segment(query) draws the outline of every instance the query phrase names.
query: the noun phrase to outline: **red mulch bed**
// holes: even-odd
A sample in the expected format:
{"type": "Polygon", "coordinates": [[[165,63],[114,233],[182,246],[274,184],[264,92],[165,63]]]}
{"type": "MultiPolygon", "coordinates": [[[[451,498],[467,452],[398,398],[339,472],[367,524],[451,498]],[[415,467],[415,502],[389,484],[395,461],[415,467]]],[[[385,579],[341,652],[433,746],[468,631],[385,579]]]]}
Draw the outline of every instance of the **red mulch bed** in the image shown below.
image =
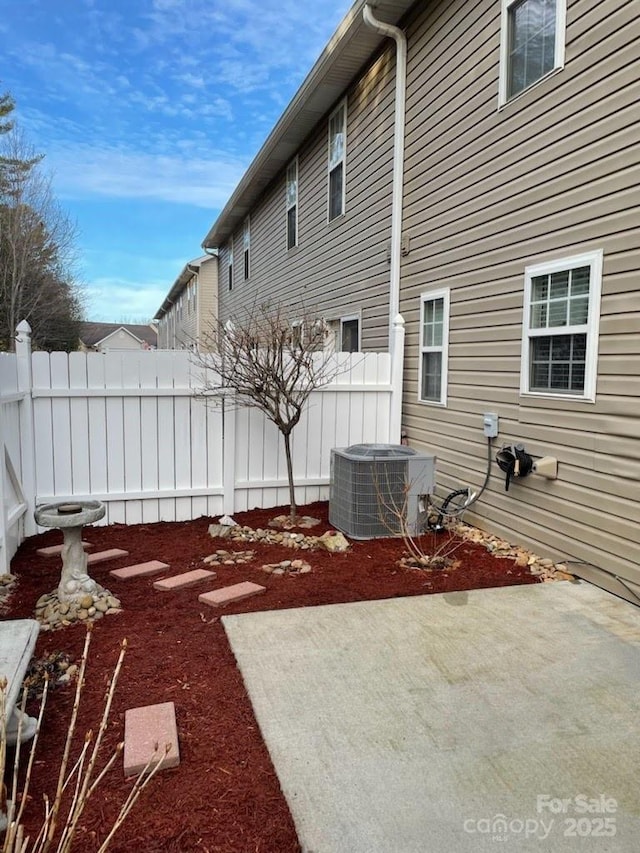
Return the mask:
{"type": "MultiPolygon", "coordinates": [[[[85,535],[95,549],[124,548],[130,556],[90,568],[91,576],[122,600],[123,612],[95,622],[78,734],[99,726],[105,687],[116,660],[121,639],[127,637],[128,647],[105,740],[109,751],[123,738],[125,709],[169,701],[175,702],[180,743],[180,767],[157,774],[109,848],[120,853],[133,851],[179,853],[193,851],[253,853],[293,853],[299,849],[294,826],[219,618],[222,613],[237,613],[377,599],[538,582],[525,568],[518,568],[512,560],[495,558],[480,545],[464,542],[456,552],[457,568],[431,572],[398,568],[397,561],[404,549],[400,539],[380,539],[354,543],[349,553],[296,552],[284,547],[214,540],[208,534],[209,517],[194,521],[91,528],[85,535]],[[198,567],[217,548],[257,551],[254,563],[242,566],[220,566],[216,582],[178,592],[154,592],[152,582],[162,575],[126,581],[110,578],[109,570],[157,558],[171,564],[171,575],[198,567]],[[198,592],[245,579],[267,586],[267,593],[217,611],[198,603],[198,592]],[[314,567],[310,574],[274,576],[261,571],[261,565],[302,556],[314,567]]],[[[43,791],[52,798],[74,693],[74,686],[60,686],[49,695],[30,792],[31,800],[26,823],[31,836],[41,820],[43,791]]],[[[62,541],[60,531],[49,531],[23,543],[11,566],[19,581],[4,618],[31,617],[37,597],[57,587],[61,559],[37,557],[35,549],[62,541]]],[[[133,783],[124,779],[119,761],[104,781],[86,811],[73,851],[95,853],[133,783]]],[[[79,659],[86,632],[82,624],[40,635],[36,651],[39,656],[62,650],[79,659]]],[[[286,510],[270,509],[236,514],[237,522],[264,528],[270,519],[286,510]]],[[[322,525],[305,533],[318,534],[329,528],[326,502],[303,507],[301,511],[321,519],[322,525]]]]}

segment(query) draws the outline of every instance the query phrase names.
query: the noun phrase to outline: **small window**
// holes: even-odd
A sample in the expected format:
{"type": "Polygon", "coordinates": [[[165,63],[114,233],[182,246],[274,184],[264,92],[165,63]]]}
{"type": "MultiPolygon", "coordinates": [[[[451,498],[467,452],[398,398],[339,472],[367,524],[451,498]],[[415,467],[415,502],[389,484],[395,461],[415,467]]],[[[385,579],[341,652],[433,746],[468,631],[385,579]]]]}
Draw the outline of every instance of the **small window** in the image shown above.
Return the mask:
{"type": "Polygon", "coordinates": [[[602,251],[526,268],[521,379],[521,393],[545,396],[560,395],[595,402],[598,339],[602,266],[602,251]]]}
{"type": "Polygon", "coordinates": [[[298,212],[298,162],[297,158],[287,167],[286,178],[286,212],[287,234],[287,249],[289,250],[296,246],[298,242],[297,226],[298,212]]]}
{"type": "Polygon", "coordinates": [[[500,91],[499,101],[501,105],[528,88],[554,70],[564,66],[566,0],[502,0],[500,91]]]}
{"type": "Polygon", "coordinates": [[[341,341],[340,350],[343,352],[359,352],[360,348],[360,322],[358,317],[346,317],[340,320],[340,337],[341,341]]]}
{"type": "Polygon", "coordinates": [[[304,336],[303,321],[293,321],[291,325],[291,345],[292,349],[302,349],[304,344],[304,336]]]}
{"type": "Polygon", "coordinates": [[[233,286],[233,246],[231,243],[229,246],[227,260],[227,267],[228,271],[227,275],[228,279],[228,290],[232,292],[233,286]]]}
{"type": "Polygon", "coordinates": [[[435,404],[446,405],[447,395],[448,346],[449,326],[449,289],[423,294],[421,298],[420,327],[419,400],[435,404]]]}
{"type": "Polygon", "coordinates": [[[244,280],[248,280],[250,273],[250,221],[248,217],[244,222],[243,229],[243,266],[244,280]]]}
{"type": "Polygon", "coordinates": [[[345,206],[345,168],[346,146],[346,102],[343,101],[330,117],[329,122],[328,155],[328,216],[329,222],[344,214],[345,206]]]}

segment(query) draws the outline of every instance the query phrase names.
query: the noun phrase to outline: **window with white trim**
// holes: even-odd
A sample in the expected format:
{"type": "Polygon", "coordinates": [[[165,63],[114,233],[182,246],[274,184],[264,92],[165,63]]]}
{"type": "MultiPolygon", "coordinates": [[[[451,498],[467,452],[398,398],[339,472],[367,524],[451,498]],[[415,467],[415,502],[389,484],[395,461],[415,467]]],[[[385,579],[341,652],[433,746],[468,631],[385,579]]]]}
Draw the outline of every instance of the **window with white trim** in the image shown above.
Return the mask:
{"type": "Polygon", "coordinates": [[[446,406],[447,398],[447,382],[450,292],[448,288],[422,294],[420,309],[420,352],[419,375],[419,400],[425,402],[446,406]]]}
{"type": "Polygon", "coordinates": [[[552,262],[526,267],[525,272],[525,285],[521,379],[521,393],[545,396],[567,396],[595,403],[602,268],[603,252],[597,251],[552,262]]]}
{"type": "Polygon", "coordinates": [[[499,100],[502,105],[553,71],[564,66],[566,15],[566,0],[502,0],[499,100]]]}
{"type": "Polygon", "coordinates": [[[360,318],[356,316],[341,317],[340,324],[340,351],[352,353],[360,351],[360,318]]]}
{"type": "Polygon", "coordinates": [[[292,349],[302,349],[304,344],[304,332],[303,321],[299,320],[291,322],[291,345],[292,349]]]}
{"type": "Polygon", "coordinates": [[[228,248],[227,261],[227,268],[228,290],[232,292],[233,286],[233,244],[231,241],[228,248]]]}
{"type": "Polygon", "coordinates": [[[250,220],[248,216],[244,221],[243,228],[243,270],[244,280],[248,280],[250,273],[250,220]]]}
{"type": "Polygon", "coordinates": [[[329,119],[328,134],[328,219],[331,221],[344,214],[345,206],[345,169],[346,147],[346,101],[343,101],[332,114],[329,119]]]}
{"type": "Polygon", "coordinates": [[[287,167],[286,176],[286,216],[287,238],[287,249],[289,250],[297,246],[298,242],[298,160],[297,158],[287,167]]]}

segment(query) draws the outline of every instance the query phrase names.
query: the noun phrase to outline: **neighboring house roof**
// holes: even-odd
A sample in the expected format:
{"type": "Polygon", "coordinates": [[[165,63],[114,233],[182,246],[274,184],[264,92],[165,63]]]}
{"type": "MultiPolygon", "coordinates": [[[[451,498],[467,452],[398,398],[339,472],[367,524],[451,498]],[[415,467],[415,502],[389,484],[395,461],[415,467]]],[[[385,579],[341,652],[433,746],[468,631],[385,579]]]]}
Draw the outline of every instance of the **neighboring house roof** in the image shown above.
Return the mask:
{"type": "Polygon", "coordinates": [[[356,0],[325,48],[309,74],[270,134],[202,243],[203,248],[219,248],[237,230],[268,185],[291,160],[316,125],[335,103],[385,39],[363,22],[363,8],[368,3],[373,6],[376,19],[395,25],[416,1],[408,0],[356,0]]]}
{"type": "Polygon", "coordinates": [[[94,347],[98,346],[106,339],[122,329],[141,343],[145,343],[154,348],[157,346],[157,333],[155,329],[149,325],[131,324],[117,324],[103,323],[85,322],[80,324],[80,340],[87,347],[94,347]]]}
{"type": "Polygon", "coordinates": [[[178,296],[193,276],[199,272],[201,266],[205,263],[214,259],[217,260],[217,256],[208,254],[187,262],[178,276],[175,281],[160,307],[156,313],[154,319],[159,319],[168,312],[178,296]]]}

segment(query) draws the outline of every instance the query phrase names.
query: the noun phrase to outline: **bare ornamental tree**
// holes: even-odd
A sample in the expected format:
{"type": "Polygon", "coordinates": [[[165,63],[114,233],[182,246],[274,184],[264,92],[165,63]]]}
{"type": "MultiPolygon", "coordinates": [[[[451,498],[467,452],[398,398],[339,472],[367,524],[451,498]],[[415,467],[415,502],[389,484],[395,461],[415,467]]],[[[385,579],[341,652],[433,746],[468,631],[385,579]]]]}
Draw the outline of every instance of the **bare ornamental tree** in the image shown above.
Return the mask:
{"type": "Polygon", "coordinates": [[[312,392],[331,382],[342,368],[340,358],[325,347],[326,325],[320,318],[304,313],[292,319],[282,307],[263,304],[255,306],[224,324],[219,324],[203,341],[203,348],[212,351],[214,356],[197,353],[193,356],[201,367],[214,368],[214,373],[207,371],[199,393],[206,398],[220,400],[223,404],[260,410],[277,428],[283,437],[286,459],[290,505],[290,521],[295,522],[297,514],[292,458],[291,437],[312,392]]]}

